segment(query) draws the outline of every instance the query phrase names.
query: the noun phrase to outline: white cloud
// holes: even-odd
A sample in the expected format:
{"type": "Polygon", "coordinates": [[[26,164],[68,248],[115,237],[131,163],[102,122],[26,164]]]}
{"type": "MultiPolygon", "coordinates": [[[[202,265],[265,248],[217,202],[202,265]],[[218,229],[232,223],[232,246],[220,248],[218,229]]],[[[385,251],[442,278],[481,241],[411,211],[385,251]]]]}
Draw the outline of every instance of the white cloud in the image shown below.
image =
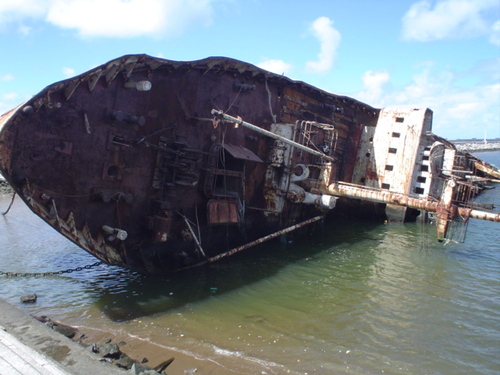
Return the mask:
{"type": "Polygon", "coordinates": [[[498,20],[492,25],[491,30],[490,38],[489,39],[490,43],[491,43],[497,46],[500,46],[500,20],[498,20]]]}
{"type": "Polygon", "coordinates": [[[406,86],[403,91],[399,92],[396,99],[399,102],[410,104],[410,103],[427,106],[431,106],[435,103],[441,103],[449,95],[454,91],[453,87],[455,76],[451,73],[447,71],[436,73],[432,70],[433,66],[427,65],[420,73],[413,76],[413,82],[406,86]]]}
{"type": "MultiPolygon", "coordinates": [[[[22,23],[22,20],[29,18],[42,18],[46,13],[48,7],[51,0],[0,0],[0,30],[9,30],[12,23],[22,23]]],[[[25,35],[29,34],[30,28],[22,24],[16,27],[17,31],[22,34],[25,35]]]]}
{"type": "Polygon", "coordinates": [[[489,34],[491,29],[491,22],[488,15],[495,9],[499,9],[499,4],[497,0],[446,0],[438,1],[433,8],[430,0],[423,0],[412,4],[410,8],[403,17],[402,36],[403,40],[424,42],[437,40],[470,37],[489,34]]]}
{"type": "Polygon", "coordinates": [[[16,93],[6,93],[2,95],[2,97],[3,99],[9,101],[13,101],[17,99],[18,98],[18,94],[16,93]]]}
{"type": "Polygon", "coordinates": [[[314,21],[311,26],[311,31],[313,34],[320,42],[321,49],[318,55],[318,61],[310,61],[306,62],[306,67],[309,72],[318,73],[325,73],[333,67],[335,60],[338,47],[340,43],[341,37],[340,33],[333,27],[333,22],[327,17],[320,17],[314,21]]]}
{"type": "Polygon", "coordinates": [[[362,78],[363,84],[363,90],[356,97],[361,100],[368,103],[373,106],[379,106],[383,105],[383,85],[389,81],[390,77],[387,72],[382,72],[376,73],[372,71],[368,71],[363,74],[362,78]]]}
{"type": "Polygon", "coordinates": [[[500,112],[499,108],[500,96],[500,84],[474,87],[466,89],[455,89],[446,94],[435,98],[437,103],[433,107],[435,115],[435,133],[444,132],[448,134],[453,134],[456,138],[462,133],[476,134],[489,126],[496,126],[496,134],[490,134],[493,136],[498,136],[498,125],[500,122],[500,112]]]}
{"type": "Polygon", "coordinates": [[[477,132],[482,130],[486,127],[496,126],[498,131],[490,136],[499,136],[498,127],[500,120],[500,84],[493,84],[473,86],[458,86],[457,81],[457,76],[448,71],[439,71],[437,65],[427,62],[421,66],[420,71],[412,77],[412,81],[404,87],[395,90],[390,84],[390,76],[386,73],[375,73],[371,71],[366,72],[362,77],[364,85],[363,90],[354,96],[371,105],[378,107],[397,105],[419,108],[429,108],[434,111],[433,132],[439,135],[449,138],[457,138],[463,135],[472,137],[477,136],[477,132]]]}
{"type": "MultiPolygon", "coordinates": [[[[147,35],[159,37],[176,35],[181,33],[190,25],[206,25],[211,22],[214,11],[212,5],[215,0],[3,0],[0,4],[0,25],[13,21],[19,21],[27,17],[34,17],[41,18],[50,23],[61,28],[74,29],[83,37],[130,37],[147,35]]],[[[25,26],[19,30],[26,32],[30,30],[25,26]]]]}
{"type": "Polygon", "coordinates": [[[257,64],[257,66],[261,68],[269,71],[274,73],[287,75],[291,70],[292,66],[282,60],[278,60],[270,59],[257,64]]]}
{"type": "Polygon", "coordinates": [[[2,0],[0,3],[0,15],[19,16],[40,16],[44,14],[48,6],[49,6],[50,0],[2,0]]]}
{"type": "Polygon", "coordinates": [[[29,26],[24,24],[20,24],[17,29],[17,31],[21,34],[25,36],[29,35],[31,33],[32,27],[29,26]]]}
{"type": "Polygon", "coordinates": [[[73,68],[63,67],[62,71],[64,76],[67,77],[73,77],[75,74],[75,70],[73,68]]]}
{"type": "Polygon", "coordinates": [[[12,74],[7,74],[0,76],[0,81],[4,82],[11,81],[15,78],[14,77],[12,74]]]}

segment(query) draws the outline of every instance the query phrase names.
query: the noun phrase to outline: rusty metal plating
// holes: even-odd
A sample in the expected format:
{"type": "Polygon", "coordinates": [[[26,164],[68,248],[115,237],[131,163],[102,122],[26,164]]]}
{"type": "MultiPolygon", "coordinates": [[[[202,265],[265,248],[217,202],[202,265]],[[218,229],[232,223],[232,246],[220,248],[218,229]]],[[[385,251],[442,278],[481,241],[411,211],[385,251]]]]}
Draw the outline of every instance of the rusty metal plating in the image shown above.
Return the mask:
{"type": "Polygon", "coordinates": [[[403,221],[413,219],[421,211],[436,211],[438,238],[446,238],[448,223],[458,217],[498,221],[498,213],[471,206],[469,200],[481,191],[482,183],[498,176],[493,168],[467,154],[458,152],[449,142],[432,134],[432,111],[425,109],[377,109],[349,97],[332,94],[237,60],[215,57],[189,62],[172,61],[143,55],[129,55],[111,61],[76,77],[50,85],[25,103],[0,117],[0,171],[32,211],[73,242],[102,261],[152,274],[162,274],[219,259],[238,250],[246,249],[277,233],[302,226],[349,208],[344,201],[367,200],[385,203],[386,218],[403,221]]]}

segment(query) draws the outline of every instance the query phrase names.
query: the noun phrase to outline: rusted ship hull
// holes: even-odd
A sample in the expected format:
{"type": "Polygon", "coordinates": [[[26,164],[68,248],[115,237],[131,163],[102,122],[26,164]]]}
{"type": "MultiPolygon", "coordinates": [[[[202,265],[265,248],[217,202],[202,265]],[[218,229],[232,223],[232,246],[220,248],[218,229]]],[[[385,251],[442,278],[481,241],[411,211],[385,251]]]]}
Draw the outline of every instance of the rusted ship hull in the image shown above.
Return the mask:
{"type": "MultiPolygon", "coordinates": [[[[378,202],[341,193],[338,187],[345,183],[368,188],[392,191],[375,166],[373,139],[382,114],[380,110],[348,97],[335,95],[239,61],[225,58],[212,58],[191,62],[176,62],[142,55],[122,57],[74,78],[51,85],[27,102],[0,118],[0,171],[32,210],[63,235],[102,261],[152,274],[162,274],[217,259],[276,235],[316,221],[333,212],[339,196],[378,202]]],[[[441,200],[447,184],[431,184],[429,175],[428,190],[399,186],[393,193],[417,194],[416,198],[443,201],[434,209],[443,220],[449,221],[456,189],[450,188],[448,201],[441,200]]],[[[421,131],[414,142],[406,146],[415,148],[414,158],[436,146],[442,157],[450,146],[438,139],[427,139],[424,133],[430,111],[423,110],[421,131]]],[[[407,172],[411,179],[415,168],[412,164],[407,172]]],[[[443,162],[434,173],[442,174],[443,162]]],[[[395,206],[410,207],[390,200],[395,206]]],[[[475,187],[467,185],[469,196],[475,187]]],[[[395,164],[405,167],[404,160],[395,164]]]]}

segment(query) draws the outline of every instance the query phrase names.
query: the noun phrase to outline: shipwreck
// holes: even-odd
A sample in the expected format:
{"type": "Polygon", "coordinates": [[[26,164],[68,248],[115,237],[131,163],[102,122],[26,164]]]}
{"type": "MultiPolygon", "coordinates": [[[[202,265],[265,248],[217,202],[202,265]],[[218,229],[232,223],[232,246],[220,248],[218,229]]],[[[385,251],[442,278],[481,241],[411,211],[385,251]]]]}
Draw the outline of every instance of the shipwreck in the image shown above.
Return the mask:
{"type": "Polygon", "coordinates": [[[468,153],[457,151],[453,144],[432,133],[432,110],[425,108],[375,108],[349,97],[336,95],[240,61],[219,57],[187,62],[173,61],[142,55],[129,55],[111,61],[76,77],[53,84],[0,118],[0,172],[34,213],[67,238],[102,261],[150,274],[161,274],[212,262],[272,238],[322,220],[330,215],[362,215],[392,221],[431,220],[436,223],[438,241],[450,238],[449,229],[455,222],[465,226],[470,217],[500,222],[500,214],[491,206],[474,204],[473,199],[489,181],[500,181],[500,171],[468,153]]]}

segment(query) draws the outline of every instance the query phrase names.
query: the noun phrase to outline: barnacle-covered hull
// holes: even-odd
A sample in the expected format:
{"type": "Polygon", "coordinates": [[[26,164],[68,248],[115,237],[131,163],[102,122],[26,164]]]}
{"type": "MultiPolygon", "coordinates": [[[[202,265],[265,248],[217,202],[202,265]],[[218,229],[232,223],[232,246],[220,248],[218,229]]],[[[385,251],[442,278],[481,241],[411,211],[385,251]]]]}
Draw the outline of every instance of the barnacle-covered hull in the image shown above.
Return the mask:
{"type": "MultiPolygon", "coordinates": [[[[32,210],[66,237],[104,262],[134,269],[146,273],[161,274],[210,261],[280,233],[314,222],[335,211],[339,184],[347,183],[377,187],[359,176],[374,166],[359,159],[371,153],[368,134],[376,127],[381,111],[354,99],[325,92],[309,85],[267,72],[249,64],[226,58],[211,58],[190,62],[176,62],[143,55],[130,55],[112,61],[74,78],[51,85],[30,100],[0,118],[0,171],[32,210]]],[[[424,134],[415,141],[416,153],[424,134]]]]}

